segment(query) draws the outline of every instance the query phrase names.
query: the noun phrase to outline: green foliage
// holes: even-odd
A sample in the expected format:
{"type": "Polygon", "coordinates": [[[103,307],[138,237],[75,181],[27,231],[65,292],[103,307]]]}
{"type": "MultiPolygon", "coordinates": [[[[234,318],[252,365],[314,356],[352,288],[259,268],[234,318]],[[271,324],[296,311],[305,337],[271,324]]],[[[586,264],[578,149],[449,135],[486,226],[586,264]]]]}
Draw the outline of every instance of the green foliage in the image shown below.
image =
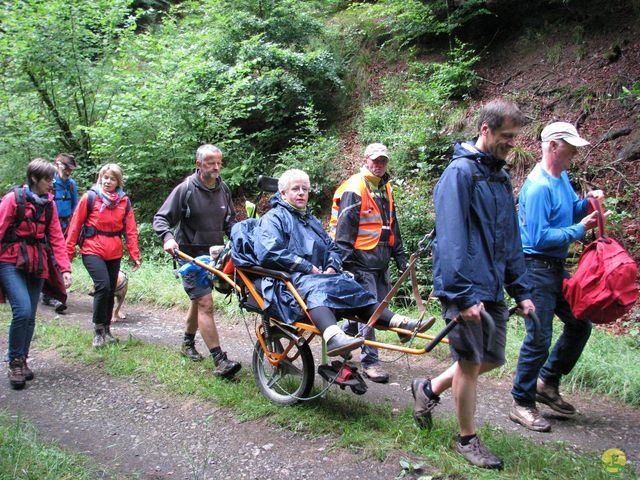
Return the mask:
{"type": "MultiPolygon", "coordinates": [[[[98,165],[115,161],[125,169],[128,191],[135,200],[140,218],[150,218],[167,192],[193,169],[195,148],[205,142],[216,143],[225,152],[225,174],[232,189],[254,183],[256,173],[271,173],[279,156],[292,147],[299,149],[298,132],[308,121],[333,116],[342,86],[339,64],[323,43],[322,25],[312,3],[283,0],[184,2],[146,31],[135,34],[136,18],[129,9],[129,0],[80,1],[76,2],[19,2],[2,12],[7,31],[0,41],[4,79],[0,96],[0,136],[8,139],[5,152],[13,165],[25,165],[32,156],[53,156],[62,149],[77,154],[82,167],[77,174],[81,187],[93,182],[98,165]]],[[[15,170],[0,181],[15,183],[15,170]]]]}
{"type": "Polygon", "coordinates": [[[0,152],[11,163],[22,164],[35,153],[42,157],[44,151],[50,153],[54,138],[59,149],[76,154],[81,161],[88,160],[91,148],[91,139],[86,130],[103,116],[109,108],[110,99],[116,92],[112,83],[108,81],[112,73],[119,42],[131,37],[136,19],[129,10],[130,0],[108,0],[69,2],[36,0],[8,2],[2,10],[3,33],[0,37],[0,55],[2,67],[2,97],[10,100],[0,109],[0,135],[8,139],[7,150],[0,152]],[[22,120],[37,127],[31,132],[24,132],[26,125],[17,123],[22,120]]]}
{"type": "Polygon", "coordinates": [[[441,172],[448,161],[448,152],[452,142],[451,134],[447,132],[446,127],[457,115],[455,99],[466,98],[478,77],[472,68],[480,58],[471,52],[464,44],[456,41],[456,46],[450,52],[448,62],[427,64],[420,62],[410,62],[407,71],[384,79],[384,99],[379,103],[365,107],[359,130],[363,143],[382,142],[389,146],[393,154],[394,167],[399,177],[409,177],[436,178],[441,172]]]}
{"type": "Polygon", "coordinates": [[[480,0],[473,0],[462,2],[458,2],[454,5],[445,0],[438,0],[430,2],[424,2],[416,0],[383,0],[373,3],[356,3],[349,9],[361,23],[361,27],[371,36],[375,38],[384,46],[390,43],[396,48],[402,48],[412,44],[426,36],[449,35],[473,18],[490,13],[484,6],[485,2],[480,0]]]}

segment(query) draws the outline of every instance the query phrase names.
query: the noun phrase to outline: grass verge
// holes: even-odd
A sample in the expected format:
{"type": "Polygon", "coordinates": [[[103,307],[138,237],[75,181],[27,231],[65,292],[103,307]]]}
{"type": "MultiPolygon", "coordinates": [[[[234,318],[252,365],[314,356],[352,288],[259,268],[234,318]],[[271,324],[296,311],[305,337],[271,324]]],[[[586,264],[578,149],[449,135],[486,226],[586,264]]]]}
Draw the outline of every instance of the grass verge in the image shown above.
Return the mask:
{"type": "MultiPolygon", "coordinates": [[[[179,356],[173,349],[132,339],[98,351],[91,349],[91,334],[59,322],[43,323],[37,324],[36,341],[40,348],[53,348],[71,360],[101,367],[108,375],[136,378],[173,394],[194,397],[232,408],[240,419],[248,420],[266,417],[278,428],[334,437],[336,446],[347,448],[383,459],[390,450],[401,450],[427,459],[433,474],[462,478],[511,478],[540,480],[562,478],[606,479],[611,476],[604,471],[597,455],[578,455],[561,443],[553,443],[543,446],[496,428],[482,427],[480,434],[487,445],[506,462],[506,470],[501,473],[476,469],[465,463],[451,448],[457,430],[454,419],[436,422],[435,427],[431,432],[421,431],[415,427],[409,409],[394,413],[389,405],[370,404],[350,395],[337,395],[332,392],[325,400],[302,403],[292,407],[282,407],[271,404],[259,394],[249,369],[242,370],[235,382],[229,382],[212,377],[210,359],[197,365],[179,356]]],[[[627,472],[619,478],[633,478],[631,472],[627,472]]],[[[7,319],[6,312],[0,315],[7,319]]]]}
{"type": "Polygon", "coordinates": [[[4,412],[0,411],[0,479],[25,480],[29,479],[50,480],[92,480],[98,478],[123,479],[127,477],[108,474],[95,464],[90,457],[59,448],[46,441],[40,439],[34,427],[20,418],[12,419],[4,412]]]}

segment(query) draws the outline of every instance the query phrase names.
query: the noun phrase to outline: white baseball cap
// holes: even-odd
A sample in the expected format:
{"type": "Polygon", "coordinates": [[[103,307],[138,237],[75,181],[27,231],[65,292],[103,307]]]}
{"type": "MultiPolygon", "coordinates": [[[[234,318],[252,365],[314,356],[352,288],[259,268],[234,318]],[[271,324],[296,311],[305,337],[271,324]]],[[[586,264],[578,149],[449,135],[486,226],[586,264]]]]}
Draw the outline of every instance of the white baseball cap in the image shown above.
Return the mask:
{"type": "Polygon", "coordinates": [[[590,144],[590,142],[580,137],[576,129],[572,124],[565,122],[553,122],[544,128],[541,133],[541,138],[542,142],[547,142],[551,140],[556,140],[561,139],[576,147],[582,147],[590,144]]]}
{"type": "Polygon", "coordinates": [[[367,146],[364,153],[365,157],[372,159],[372,160],[380,157],[384,157],[389,159],[389,155],[388,148],[384,144],[378,143],[374,143],[367,146]]]}

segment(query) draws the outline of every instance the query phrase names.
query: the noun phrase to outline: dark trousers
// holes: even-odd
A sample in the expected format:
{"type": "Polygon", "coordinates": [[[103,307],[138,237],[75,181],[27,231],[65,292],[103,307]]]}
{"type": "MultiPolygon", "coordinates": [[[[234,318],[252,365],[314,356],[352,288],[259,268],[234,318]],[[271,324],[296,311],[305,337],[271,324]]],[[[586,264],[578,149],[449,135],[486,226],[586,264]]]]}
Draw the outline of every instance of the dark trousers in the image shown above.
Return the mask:
{"type": "Polygon", "coordinates": [[[120,258],[113,260],[106,260],[94,255],[83,255],[82,259],[84,265],[92,279],[94,284],[93,311],[93,323],[97,326],[110,325],[111,321],[114,304],[114,294],[116,289],[121,260],[120,258]]]}
{"type": "MultiPolygon", "coordinates": [[[[327,307],[317,307],[309,310],[309,314],[314,324],[322,333],[331,325],[336,325],[336,316],[348,315],[357,317],[358,322],[366,323],[376,310],[377,304],[361,308],[336,311],[327,307]]],[[[376,323],[377,326],[388,329],[390,321],[394,314],[389,309],[385,308],[376,323]]]]}
{"type": "Polygon", "coordinates": [[[577,362],[590,336],[592,325],[589,320],[579,320],[574,317],[562,291],[562,283],[564,278],[569,276],[561,263],[552,263],[542,260],[527,258],[527,274],[533,290],[532,300],[541,323],[541,337],[538,344],[534,342],[534,324],[529,320],[525,321],[527,333],[522,344],[512,391],[513,398],[523,404],[535,405],[536,383],[538,376],[548,384],[559,385],[561,376],[569,373],[577,362]],[[563,331],[550,353],[554,313],[564,323],[563,331]]]}

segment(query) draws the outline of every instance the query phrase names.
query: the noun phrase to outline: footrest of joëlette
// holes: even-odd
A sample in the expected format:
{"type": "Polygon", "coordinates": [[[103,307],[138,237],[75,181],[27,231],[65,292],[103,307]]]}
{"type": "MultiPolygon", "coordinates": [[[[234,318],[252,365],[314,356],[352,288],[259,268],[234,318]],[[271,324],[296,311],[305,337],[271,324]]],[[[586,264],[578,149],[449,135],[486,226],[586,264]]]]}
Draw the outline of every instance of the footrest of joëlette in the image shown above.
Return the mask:
{"type": "Polygon", "coordinates": [[[344,390],[348,386],[355,394],[360,395],[366,393],[367,389],[366,383],[362,377],[358,372],[356,367],[349,364],[336,360],[335,360],[329,365],[320,365],[318,368],[318,372],[322,378],[331,383],[334,383],[344,390]]]}

